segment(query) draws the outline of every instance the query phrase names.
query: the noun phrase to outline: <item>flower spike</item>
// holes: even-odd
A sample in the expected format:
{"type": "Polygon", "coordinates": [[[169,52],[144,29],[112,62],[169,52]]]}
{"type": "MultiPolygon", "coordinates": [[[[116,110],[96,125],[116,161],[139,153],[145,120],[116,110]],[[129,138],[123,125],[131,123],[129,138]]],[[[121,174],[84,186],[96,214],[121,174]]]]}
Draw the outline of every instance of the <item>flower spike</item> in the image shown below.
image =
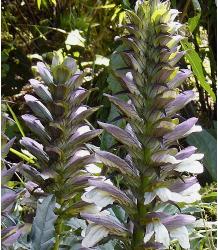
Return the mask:
{"type": "MultiPolygon", "coordinates": [[[[178,10],[170,9],[170,1],[150,0],[137,0],[135,12],[128,10],[126,23],[123,27],[126,31],[124,36],[115,39],[123,42],[125,49],[119,53],[127,66],[120,69],[116,69],[114,73],[127,95],[129,99],[126,103],[117,96],[106,95],[112,104],[116,106],[121,114],[126,120],[126,128],[122,129],[114,125],[99,122],[100,126],[109,133],[118,141],[124,145],[126,150],[126,155],[123,159],[111,153],[96,151],[96,157],[108,167],[120,172],[127,188],[119,192],[117,188],[112,188],[110,184],[90,182],[92,189],[87,190],[83,197],[90,197],[85,201],[96,204],[99,202],[99,196],[106,199],[100,204],[107,206],[113,203],[117,204],[125,210],[132,226],[127,239],[119,234],[119,239],[127,244],[128,249],[168,249],[171,239],[177,239],[182,248],[190,248],[186,225],[192,224],[195,220],[193,216],[182,214],[168,214],[161,212],[161,208],[167,203],[171,206],[194,202],[200,199],[199,191],[200,187],[195,175],[204,171],[200,161],[204,155],[195,153],[196,148],[188,147],[181,150],[178,140],[185,137],[191,133],[202,130],[197,124],[197,118],[191,118],[181,123],[176,116],[178,111],[194,99],[194,91],[188,91],[180,92],[178,88],[191,74],[190,70],[179,68],[176,64],[186,52],[180,50],[179,42],[184,38],[180,35],[179,30],[182,25],[175,20],[178,14],[178,10]]],[[[104,228],[109,235],[117,234],[108,229],[97,216],[92,215],[92,227],[98,225],[104,228]]],[[[92,247],[97,243],[87,242],[85,237],[84,241],[86,247],[92,247]]],[[[88,238],[91,232],[87,231],[88,238]]],[[[86,213],[85,218],[89,217],[86,213]]]]}

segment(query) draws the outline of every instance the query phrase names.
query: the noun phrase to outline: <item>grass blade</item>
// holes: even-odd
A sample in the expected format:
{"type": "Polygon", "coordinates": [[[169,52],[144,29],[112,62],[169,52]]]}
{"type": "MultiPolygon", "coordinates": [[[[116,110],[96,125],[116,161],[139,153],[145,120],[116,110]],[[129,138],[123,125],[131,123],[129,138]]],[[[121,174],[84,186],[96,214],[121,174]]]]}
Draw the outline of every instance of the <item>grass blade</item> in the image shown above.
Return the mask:
{"type": "Polygon", "coordinates": [[[10,111],[11,114],[20,132],[23,137],[25,137],[25,134],[19,121],[17,118],[16,114],[14,113],[12,109],[9,105],[10,104],[6,103],[7,106],[9,111],[10,111]]]}

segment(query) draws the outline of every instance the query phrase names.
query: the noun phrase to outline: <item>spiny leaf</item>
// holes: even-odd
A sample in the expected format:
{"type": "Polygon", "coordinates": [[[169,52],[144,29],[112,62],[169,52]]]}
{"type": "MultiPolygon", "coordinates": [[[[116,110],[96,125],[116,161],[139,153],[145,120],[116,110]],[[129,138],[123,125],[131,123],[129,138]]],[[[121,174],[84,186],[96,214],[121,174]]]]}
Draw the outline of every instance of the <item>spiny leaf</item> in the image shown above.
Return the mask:
{"type": "Polygon", "coordinates": [[[51,195],[45,198],[44,198],[41,204],[38,202],[37,206],[36,215],[33,222],[31,235],[32,233],[32,249],[35,250],[46,250],[50,249],[53,245],[54,241],[54,236],[55,232],[54,223],[57,217],[54,213],[55,203],[55,196],[51,195]]]}

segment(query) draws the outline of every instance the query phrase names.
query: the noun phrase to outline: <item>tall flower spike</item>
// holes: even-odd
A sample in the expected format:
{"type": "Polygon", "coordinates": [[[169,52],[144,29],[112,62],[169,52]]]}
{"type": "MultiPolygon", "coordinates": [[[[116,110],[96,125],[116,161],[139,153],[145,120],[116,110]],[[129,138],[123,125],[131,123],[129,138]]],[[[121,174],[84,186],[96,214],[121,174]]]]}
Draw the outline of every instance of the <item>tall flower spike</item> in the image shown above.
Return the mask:
{"type": "MultiPolygon", "coordinates": [[[[86,205],[91,206],[88,203],[81,201],[80,197],[84,187],[87,187],[89,178],[92,177],[90,170],[89,164],[97,168],[94,164],[96,160],[92,152],[86,147],[86,143],[95,137],[101,134],[102,129],[92,129],[86,119],[95,112],[99,108],[91,108],[81,103],[89,96],[92,90],[87,90],[81,87],[85,73],[78,71],[74,60],[68,57],[62,61],[58,55],[55,55],[50,68],[41,62],[37,63],[37,68],[43,82],[33,79],[29,80],[34,90],[34,96],[28,94],[24,97],[33,114],[26,114],[22,116],[25,123],[36,136],[37,141],[27,137],[23,137],[20,142],[29,152],[37,158],[37,166],[22,165],[22,174],[30,180],[44,192],[44,196],[53,193],[56,199],[57,205],[56,238],[54,249],[59,249],[63,221],[77,215],[81,211],[85,210],[86,205]]],[[[31,194],[37,194],[37,188],[35,188],[31,194]]]]}
{"type": "MultiPolygon", "coordinates": [[[[108,186],[90,182],[93,186],[93,190],[88,190],[83,196],[84,200],[96,203],[95,197],[91,195],[95,190],[95,196],[103,192],[107,199],[106,205],[111,204],[112,201],[118,203],[127,213],[132,225],[128,235],[128,240],[123,238],[123,242],[131,249],[168,249],[171,239],[177,239],[183,248],[190,248],[186,225],[193,223],[195,217],[182,214],[168,214],[161,212],[161,208],[168,203],[177,206],[181,203],[191,203],[200,199],[199,191],[200,187],[194,175],[203,172],[203,167],[199,161],[204,155],[195,153],[196,148],[188,147],[181,150],[178,140],[190,134],[201,130],[200,126],[196,126],[197,118],[191,118],[181,123],[175,117],[177,111],[183,108],[186,104],[194,99],[194,91],[186,91],[181,94],[178,88],[192,72],[186,69],[180,69],[176,64],[185,53],[180,50],[179,41],[183,38],[178,31],[182,24],[175,21],[178,11],[170,8],[170,1],[150,0],[150,1],[137,1],[135,12],[127,11],[127,22],[124,27],[127,32],[127,35],[116,39],[122,41],[126,49],[120,52],[127,66],[114,72],[121,84],[128,92],[129,102],[125,102],[116,97],[107,95],[109,99],[126,119],[127,124],[124,130],[113,125],[100,122],[98,124],[125,146],[127,153],[126,157],[122,159],[115,155],[104,151],[96,151],[96,157],[106,165],[119,171],[128,184],[129,190],[116,191],[116,196],[113,188],[108,186]]],[[[87,247],[92,247],[91,243],[84,239],[83,244],[87,247]]],[[[112,226],[107,230],[107,234],[117,234],[113,231],[112,226]]],[[[94,220],[92,215],[91,221],[102,226],[104,225],[94,220]]],[[[87,237],[90,237],[90,231],[87,231],[87,237]]],[[[90,217],[86,213],[85,218],[90,217]]]]}

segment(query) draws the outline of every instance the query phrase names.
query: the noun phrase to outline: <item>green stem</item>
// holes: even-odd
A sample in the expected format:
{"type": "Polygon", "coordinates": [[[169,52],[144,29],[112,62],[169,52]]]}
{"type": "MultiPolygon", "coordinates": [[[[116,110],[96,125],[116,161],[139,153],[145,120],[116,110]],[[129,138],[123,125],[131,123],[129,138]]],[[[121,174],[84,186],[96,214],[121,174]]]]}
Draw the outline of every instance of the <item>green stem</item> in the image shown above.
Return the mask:
{"type": "Polygon", "coordinates": [[[137,221],[134,226],[133,234],[132,249],[137,250],[141,249],[144,241],[143,242],[144,236],[144,229],[141,224],[140,221],[141,218],[143,218],[144,210],[145,210],[144,207],[145,207],[143,203],[139,203],[138,206],[138,216],[137,221]]]}
{"type": "Polygon", "coordinates": [[[144,232],[144,227],[142,224],[142,217],[143,219],[146,213],[146,208],[144,204],[144,188],[147,182],[144,179],[143,175],[142,173],[141,179],[141,183],[140,187],[138,191],[138,194],[140,194],[137,200],[137,204],[138,212],[136,220],[136,223],[134,223],[133,237],[132,244],[132,249],[135,250],[143,249],[144,240],[144,236],[145,230],[144,232]]]}
{"type": "Polygon", "coordinates": [[[58,191],[56,192],[56,196],[58,204],[60,204],[59,212],[58,215],[59,215],[56,222],[55,229],[56,232],[55,237],[55,244],[53,250],[59,250],[60,248],[61,236],[63,229],[63,222],[64,224],[62,208],[63,207],[64,199],[62,197],[63,192],[62,188],[64,184],[63,181],[63,173],[61,172],[59,173],[60,177],[60,185],[58,185],[58,191]]]}
{"type": "Polygon", "coordinates": [[[60,243],[61,239],[61,235],[63,228],[63,217],[62,219],[61,214],[60,217],[58,217],[56,226],[56,230],[55,243],[53,250],[59,250],[60,243]]]}

